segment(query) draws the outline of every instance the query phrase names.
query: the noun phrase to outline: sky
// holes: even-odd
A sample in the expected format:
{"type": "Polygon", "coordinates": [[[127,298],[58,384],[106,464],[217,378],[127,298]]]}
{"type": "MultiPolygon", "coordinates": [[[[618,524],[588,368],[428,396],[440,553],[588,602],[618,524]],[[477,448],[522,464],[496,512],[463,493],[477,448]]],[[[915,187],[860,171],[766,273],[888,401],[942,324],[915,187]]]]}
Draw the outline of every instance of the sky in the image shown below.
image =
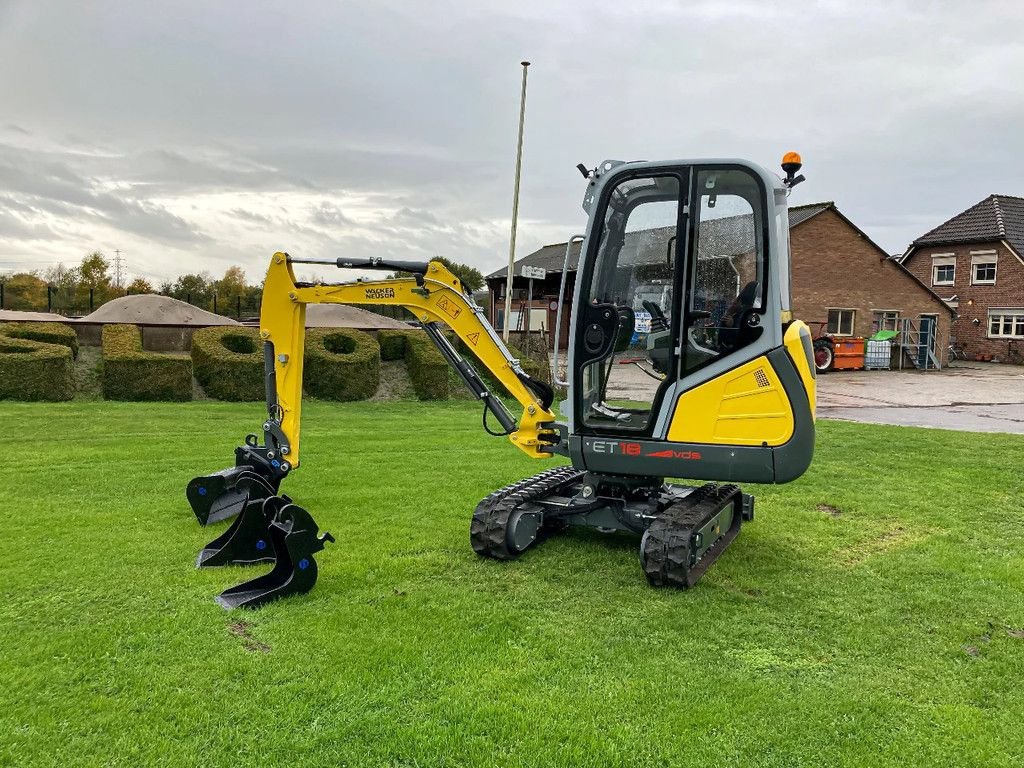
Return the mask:
{"type": "Polygon", "coordinates": [[[793,191],[791,204],[830,200],[890,253],[991,193],[1024,195],[1024,3],[1018,2],[649,2],[388,2],[69,2],[0,0],[0,272],[75,264],[90,251],[123,252],[127,280],[141,275],[155,284],[185,272],[221,273],[237,264],[257,283],[274,251],[310,258],[378,256],[421,260],[440,255],[492,272],[507,263],[522,59],[530,59],[517,257],[584,230],[583,180],[574,165],[624,160],[741,156],[775,170],[784,151],[800,151],[807,181],[793,191]]]}

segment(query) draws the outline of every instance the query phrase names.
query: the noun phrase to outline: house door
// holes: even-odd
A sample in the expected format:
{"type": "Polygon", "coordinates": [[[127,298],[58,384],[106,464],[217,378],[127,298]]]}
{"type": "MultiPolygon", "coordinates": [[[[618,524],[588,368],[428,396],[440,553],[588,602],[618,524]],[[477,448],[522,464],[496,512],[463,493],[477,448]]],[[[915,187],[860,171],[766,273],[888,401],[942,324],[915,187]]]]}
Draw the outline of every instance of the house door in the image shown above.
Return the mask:
{"type": "Polygon", "coordinates": [[[925,368],[929,367],[929,352],[935,357],[937,322],[937,315],[921,315],[919,322],[919,342],[921,345],[918,351],[918,359],[917,364],[919,368],[925,368]]]}

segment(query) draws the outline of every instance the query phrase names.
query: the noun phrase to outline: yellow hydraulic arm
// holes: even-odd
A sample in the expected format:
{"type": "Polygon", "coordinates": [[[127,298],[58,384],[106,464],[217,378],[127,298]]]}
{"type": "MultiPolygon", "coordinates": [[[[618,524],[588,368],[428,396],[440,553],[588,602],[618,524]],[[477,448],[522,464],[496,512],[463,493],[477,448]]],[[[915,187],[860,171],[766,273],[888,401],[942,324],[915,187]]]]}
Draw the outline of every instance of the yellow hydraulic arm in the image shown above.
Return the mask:
{"type": "Polygon", "coordinates": [[[320,303],[351,304],[386,304],[403,306],[415,315],[448,360],[472,386],[479,381],[436,326],[440,322],[450,327],[491,373],[525,409],[517,425],[502,403],[481,385],[474,386],[475,392],[501,423],[513,443],[533,458],[550,457],[552,452],[543,450],[558,439],[550,425],[556,418],[550,410],[550,389],[526,375],[492,328],[477,305],[464,294],[461,283],[441,262],[417,263],[375,259],[353,261],[342,259],[336,261],[295,259],[281,252],[274,254],[263,288],[260,329],[267,355],[267,393],[270,418],[263,428],[280,444],[282,457],[292,467],[299,465],[299,448],[306,305],[320,303]],[[324,264],[345,268],[401,270],[415,273],[413,277],[331,284],[296,282],[291,264],[324,264]]]}

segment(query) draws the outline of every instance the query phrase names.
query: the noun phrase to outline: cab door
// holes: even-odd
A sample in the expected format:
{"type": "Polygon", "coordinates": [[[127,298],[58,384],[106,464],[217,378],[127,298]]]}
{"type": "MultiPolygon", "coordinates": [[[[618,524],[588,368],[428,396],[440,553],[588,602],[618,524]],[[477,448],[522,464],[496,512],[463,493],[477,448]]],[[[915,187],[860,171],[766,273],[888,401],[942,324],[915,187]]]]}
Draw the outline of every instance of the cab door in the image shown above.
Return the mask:
{"type": "Polygon", "coordinates": [[[616,169],[605,181],[596,199],[579,278],[574,346],[575,429],[584,434],[664,437],[677,396],[724,370],[764,352],[766,339],[762,339],[769,314],[768,287],[768,227],[770,223],[765,183],[754,170],[741,165],[709,164],[662,166],[644,164],[639,167],[616,169]]]}
{"type": "Polygon", "coordinates": [[[657,409],[667,389],[677,379],[682,277],[680,265],[686,239],[686,200],[691,185],[688,167],[667,167],[620,174],[605,184],[592,217],[582,269],[578,279],[573,360],[576,423],[581,430],[593,434],[651,434],[657,409]]]}

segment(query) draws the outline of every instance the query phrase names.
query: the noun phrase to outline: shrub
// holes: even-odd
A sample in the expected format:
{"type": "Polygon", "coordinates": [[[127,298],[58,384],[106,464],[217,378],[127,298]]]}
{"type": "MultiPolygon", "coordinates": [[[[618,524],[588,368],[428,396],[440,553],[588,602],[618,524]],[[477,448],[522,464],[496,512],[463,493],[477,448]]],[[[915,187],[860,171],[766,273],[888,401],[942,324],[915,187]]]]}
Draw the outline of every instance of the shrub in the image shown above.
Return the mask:
{"type": "Polygon", "coordinates": [[[72,351],[66,346],[0,335],[0,399],[9,399],[33,401],[59,401],[72,399],[75,392],[72,351]]]}
{"type": "Polygon", "coordinates": [[[134,401],[186,401],[192,398],[192,363],[188,357],[142,351],[141,333],[136,325],[105,325],[102,334],[102,386],[104,399],[134,401]]]}
{"type": "Polygon", "coordinates": [[[207,395],[216,399],[232,401],[256,401],[265,399],[263,344],[256,329],[227,326],[204,328],[193,333],[191,354],[195,375],[207,395]]]}
{"type": "Polygon", "coordinates": [[[449,366],[423,330],[381,330],[378,334],[382,360],[393,360],[404,357],[413,388],[418,398],[422,400],[446,400],[449,395],[449,366]]]}
{"type": "Polygon", "coordinates": [[[407,337],[411,331],[391,330],[379,330],[377,340],[379,344],[381,360],[386,361],[391,361],[400,360],[405,357],[407,337]]]}
{"type": "Polygon", "coordinates": [[[414,390],[421,400],[446,400],[449,395],[449,365],[425,332],[413,332],[407,337],[405,360],[414,390]]]}
{"type": "Polygon", "coordinates": [[[77,358],[79,345],[76,333],[70,326],[62,323],[42,323],[38,322],[24,323],[9,322],[0,324],[0,335],[13,338],[30,340],[69,347],[73,357],[77,358]]]}
{"type": "Polygon", "coordinates": [[[351,329],[311,329],[306,332],[305,359],[303,372],[304,388],[311,396],[340,401],[362,400],[372,397],[379,387],[380,375],[381,348],[376,340],[367,333],[351,329]]]}

